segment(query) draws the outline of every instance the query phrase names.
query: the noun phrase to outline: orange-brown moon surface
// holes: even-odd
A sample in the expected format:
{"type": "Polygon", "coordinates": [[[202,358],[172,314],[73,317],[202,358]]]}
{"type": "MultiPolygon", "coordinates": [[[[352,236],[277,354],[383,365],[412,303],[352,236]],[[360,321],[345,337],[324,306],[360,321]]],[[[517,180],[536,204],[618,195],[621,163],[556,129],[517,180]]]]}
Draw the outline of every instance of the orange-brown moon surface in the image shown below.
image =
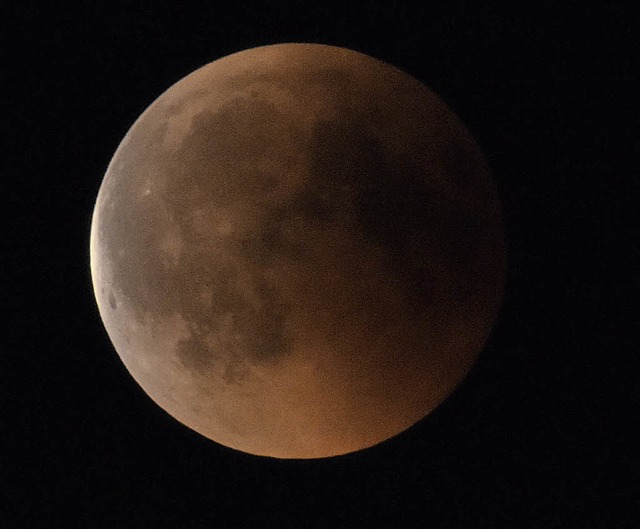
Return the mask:
{"type": "Polygon", "coordinates": [[[502,219],[496,188],[474,139],[443,101],[417,80],[390,65],[349,49],[313,44],[281,44],[242,51],[206,65],[173,85],[145,110],[120,143],[100,187],[92,221],[90,249],[92,279],[101,317],[116,351],[135,380],[156,403],[184,425],[221,444],[253,454],[283,458],[312,458],[338,455],[370,447],[406,429],[435,409],[465,376],[484,345],[497,315],[503,292],[505,259],[502,219]]]}

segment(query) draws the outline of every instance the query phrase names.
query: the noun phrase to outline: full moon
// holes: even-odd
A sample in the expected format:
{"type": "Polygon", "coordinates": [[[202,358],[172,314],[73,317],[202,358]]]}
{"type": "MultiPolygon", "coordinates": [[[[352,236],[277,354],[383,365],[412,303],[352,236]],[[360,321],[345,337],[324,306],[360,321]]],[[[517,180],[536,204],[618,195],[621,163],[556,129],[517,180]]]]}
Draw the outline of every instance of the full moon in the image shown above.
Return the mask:
{"type": "Polygon", "coordinates": [[[129,372],[150,398],[178,421],[213,441],[246,453],[281,458],[314,458],[340,455],[370,447],[402,432],[434,410],[464,379],[490,334],[502,300],[505,271],[505,250],[501,209],[495,184],[474,138],[443,100],[414,78],[389,64],[352,50],[317,44],[280,44],[241,51],[203,66],[169,88],[142,113],[119,145],[102,181],[93,213],[90,241],[91,274],[99,311],[114,348],[129,372]]]}

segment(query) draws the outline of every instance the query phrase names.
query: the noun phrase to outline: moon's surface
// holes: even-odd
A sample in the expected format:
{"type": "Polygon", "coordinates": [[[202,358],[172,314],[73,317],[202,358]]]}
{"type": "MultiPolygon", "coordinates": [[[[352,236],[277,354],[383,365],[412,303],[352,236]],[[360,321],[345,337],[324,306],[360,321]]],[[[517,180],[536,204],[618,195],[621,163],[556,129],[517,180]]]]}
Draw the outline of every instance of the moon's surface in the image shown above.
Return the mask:
{"type": "Polygon", "coordinates": [[[355,51],[323,45],[285,44],[249,49],[201,67],[168,89],[140,116],[117,149],[101,185],[93,216],[90,247],[92,279],[101,316],[115,349],[136,381],[159,406],[185,425],[216,442],[248,453],[285,458],[313,458],[342,454],[370,447],[406,429],[438,406],[466,375],[489,335],[502,299],[505,259],[502,218],[496,189],[474,139],[443,101],[414,78],[389,65],[355,51]]]}

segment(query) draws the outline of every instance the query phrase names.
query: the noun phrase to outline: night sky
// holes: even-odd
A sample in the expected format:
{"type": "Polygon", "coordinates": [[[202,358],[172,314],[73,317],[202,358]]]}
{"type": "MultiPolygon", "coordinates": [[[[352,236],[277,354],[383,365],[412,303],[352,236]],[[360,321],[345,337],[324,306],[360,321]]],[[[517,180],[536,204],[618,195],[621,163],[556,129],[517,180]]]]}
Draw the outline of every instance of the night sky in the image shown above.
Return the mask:
{"type": "Polygon", "coordinates": [[[126,9],[27,7],[3,9],[5,66],[1,82],[10,89],[1,100],[5,130],[3,175],[6,219],[3,223],[3,277],[6,319],[2,350],[2,442],[0,527],[77,526],[91,528],[260,527],[474,527],[640,527],[640,440],[632,435],[639,423],[638,296],[640,259],[634,224],[640,196],[638,113],[638,23],[628,4],[576,8],[490,9],[453,2],[413,9],[400,2],[370,2],[366,9],[297,2],[232,3],[226,10],[185,8],[138,10],[131,1],[126,9]],[[394,64],[435,90],[457,113],[477,139],[497,180],[504,210],[509,248],[506,298],[495,330],[468,379],[434,413],[401,435],[364,452],[326,460],[278,460],[245,455],[213,443],[178,423],[151,401],[129,375],[109,342],[94,300],[89,269],[89,232],[92,209],[102,177],[118,144],[137,116],[163,91],[196,68],[235,51],[278,42],[315,42],[349,47],[394,64]]]}

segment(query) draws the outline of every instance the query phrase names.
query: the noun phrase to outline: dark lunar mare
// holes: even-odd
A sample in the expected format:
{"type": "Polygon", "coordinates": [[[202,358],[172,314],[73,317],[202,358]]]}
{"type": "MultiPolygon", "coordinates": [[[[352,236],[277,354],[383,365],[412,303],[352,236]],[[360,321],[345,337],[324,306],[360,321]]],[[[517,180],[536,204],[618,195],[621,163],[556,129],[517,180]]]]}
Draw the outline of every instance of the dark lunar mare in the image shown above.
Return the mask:
{"type": "MultiPolygon", "coordinates": [[[[331,202],[344,203],[336,194],[341,189],[351,189],[352,193],[346,206],[354,210],[362,236],[373,244],[383,249],[387,260],[387,270],[404,288],[405,295],[412,309],[418,314],[434,302],[434,297],[446,295],[452,299],[461,300],[468,295],[474,279],[473,268],[482,249],[479,244],[485,237],[483,223],[476,212],[453,207],[451,198],[430,183],[424,168],[411,163],[411,159],[392,155],[367,129],[366,124],[351,122],[320,122],[315,128],[310,151],[313,155],[309,196],[322,196],[327,188],[332,190],[331,202]],[[438,271],[431,269],[437,264],[426,258],[435,245],[442,250],[440,257],[445,261],[438,271]],[[444,284],[436,278],[442,277],[442,267],[458,280],[444,284]]],[[[456,152],[460,164],[472,165],[470,151],[459,148],[456,152]]]]}

